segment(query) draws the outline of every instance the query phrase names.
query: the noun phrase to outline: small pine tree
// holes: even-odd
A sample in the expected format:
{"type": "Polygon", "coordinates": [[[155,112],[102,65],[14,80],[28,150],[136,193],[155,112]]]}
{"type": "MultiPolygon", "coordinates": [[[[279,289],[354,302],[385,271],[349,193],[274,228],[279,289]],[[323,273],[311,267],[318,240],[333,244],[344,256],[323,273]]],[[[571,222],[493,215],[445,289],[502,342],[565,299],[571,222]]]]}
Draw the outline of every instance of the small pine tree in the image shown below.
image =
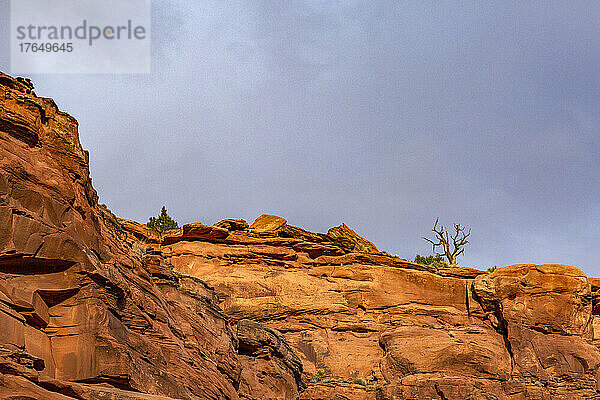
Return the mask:
{"type": "Polygon", "coordinates": [[[167,214],[167,210],[165,206],[163,206],[160,213],[159,217],[150,217],[148,223],[146,224],[149,228],[154,230],[160,234],[162,234],[167,231],[171,229],[178,228],[178,223],[167,214]]]}

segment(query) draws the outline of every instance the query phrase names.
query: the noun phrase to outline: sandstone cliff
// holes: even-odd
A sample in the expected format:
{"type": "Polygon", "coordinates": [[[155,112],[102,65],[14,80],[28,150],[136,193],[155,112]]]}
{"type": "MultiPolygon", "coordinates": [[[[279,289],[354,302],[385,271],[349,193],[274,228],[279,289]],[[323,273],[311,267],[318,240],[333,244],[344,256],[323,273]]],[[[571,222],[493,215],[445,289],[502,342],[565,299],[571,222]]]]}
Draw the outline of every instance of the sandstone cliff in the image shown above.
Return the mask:
{"type": "Polygon", "coordinates": [[[600,399],[600,373],[598,280],[588,278],[575,267],[556,265],[520,265],[501,268],[490,274],[467,268],[439,269],[415,264],[379,252],[374,245],[343,224],[325,234],[313,233],[291,225],[283,218],[265,214],[250,225],[242,220],[225,220],[213,225],[194,223],[160,236],[134,221],[117,218],[99,202],[89,177],[88,156],[78,141],[76,120],[59,110],[51,99],[38,98],[27,83],[0,74],[0,343],[0,397],[16,399],[375,399],[600,399]]]}
{"type": "MultiPolygon", "coordinates": [[[[162,254],[179,274],[199,278],[215,289],[222,309],[234,320],[251,319],[281,332],[301,359],[308,388],[299,395],[303,399],[578,399],[600,398],[598,382],[600,355],[597,345],[598,329],[596,291],[599,285],[575,267],[556,265],[517,265],[499,269],[490,274],[468,268],[438,269],[415,264],[377,252],[374,246],[362,247],[372,252],[357,252],[351,243],[362,239],[346,226],[333,232],[345,232],[341,241],[337,235],[313,234],[287,224],[283,218],[265,215],[249,226],[240,222],[238,229],[224,230],[227,220],[212,226],[195,223],[172,232],[154,243],[145,238],[148,246],[162,254]]],[[[134,234],[143,228],[130,222],[128,241],[139,241],[134,234]]]]}
{"type": "Polygon", "coordinates": [[[59,110],[52,100],[37,97],[25,83],[0,74],[0,392],[2,398],[77,399],[151,399],[155,395],[183,399],[230,399],[278,396],[282,398],[295,398],[300,387],[301,363],[292,351],[282,352],[284,342],[278,333],[258,324],[232,325],[220,307],[214,291],[201,280],[176,273],[158,252],[141,253],[125,240],[126,234],[118,220],[99,201],[89,179],[88,156],[79,143],[76,120],[59,110]]]}

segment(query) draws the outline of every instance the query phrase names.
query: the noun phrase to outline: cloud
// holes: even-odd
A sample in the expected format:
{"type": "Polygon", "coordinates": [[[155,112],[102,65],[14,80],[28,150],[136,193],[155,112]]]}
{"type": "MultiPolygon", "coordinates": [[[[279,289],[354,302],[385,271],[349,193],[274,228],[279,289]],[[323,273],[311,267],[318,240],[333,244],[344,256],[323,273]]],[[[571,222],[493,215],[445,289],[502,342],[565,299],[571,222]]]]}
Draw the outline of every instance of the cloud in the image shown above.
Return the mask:
{"type": "Polygon", "coordinates": [[[572,2],[567,5],[524,4],[429,6],[421,2],[284,2],[210,2],[173,1],[155,2],[153,32],[153,76],[33,76],[39,94],[55,97],[60,106],[80,120],[82,143],[91,150],[92,174],[100,196],[117,214],[144,221],[164,204],[181,221],[213,222],[226,217],[254,218],[264,212],[280,213],[291,223],[321,232],[344,221],[384,249],[408,258],[431,251],[422,239],[438,215],[444,224],[459,222],[472,226],[472,241],[460,263],[480,267],[521,262],[557,262],[577,265],[593,276],[600,272],[590,249],[599,241],[599,228],[589,221],[599,221],[600,170],[598,125],[600,48],[596,30],[600,17],[595,4],[572,2]]]}

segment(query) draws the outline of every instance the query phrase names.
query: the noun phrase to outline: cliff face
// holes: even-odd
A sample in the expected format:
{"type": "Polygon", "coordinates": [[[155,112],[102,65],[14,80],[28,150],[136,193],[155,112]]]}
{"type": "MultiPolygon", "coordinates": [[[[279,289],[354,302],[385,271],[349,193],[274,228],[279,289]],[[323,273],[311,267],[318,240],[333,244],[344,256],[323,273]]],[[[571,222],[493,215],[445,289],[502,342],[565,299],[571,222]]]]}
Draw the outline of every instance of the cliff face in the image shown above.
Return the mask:
{"type": "Polygon", "coordinates": [[[52,100],[37,97],[27,84],[0,73],[0,397],[7,398],[151,399],[143,393],[185,399],[227,399],[252,398],[253,393],[268,395],[273,392],[291,399],[296,397],[301,365],[293,353],[279,354],[274,351],[283,339],[259,324],[246,324],[240,335],[219,306],[215,292],[199,279],[175,273],[159,253],[142,254],[125,241],[126,235],[116,218],[103,206],[99,205],[89,177],[88,156],[79,143],[76,120],[59,111],[52,100]],[[255,380],[250,371],[265,371],[263,379],[255,380]],[[272,334],[263,341],[255,341],[266,333],[272,334]],[[249,347],[253,352],[241,352],[249,347]]]}
{"type": "Polygon", "coordinates": [[[372,253],[355,252],[356,243],[366,243],[347,227],[335,228],[332,235],[313,234],[288,225],[281,217],[263,216],[250,227],[223,232],[222,228],[193,224],[150,244],[164,255],[178,273],[199,278],[216,289],[222,309],[235,321],[249,318],[282,332],[303,363],[308,388],[299,395],[303,399],[579,399],[600,398],[598,334],[597,280],[589,279],[577,268],[563,265],[517,265],[499,269],[490,274],[467,268],[437,269],[415,264],[377,252],[372,244],[363,247],[372,253]]]}
{"type": "Polygon", "coordinates": [[[415,264],[384,254],[345,225],[331,229],[327,234],[312,233],[290,225],[281,217],[264,215],[250,226],[243,220],[225,220],[214,225],[190,224],[161,236],[134,222],[117,218],[99,203],[89,177],[88,156],[78,141],[76,120],[59,111],[52,100],[37,97],[26,82],[0,75],[0,397],[48,399],[298,399],[600,399],[600,375],[598,280],[588,278],[575,267],[555,265],[520,265],[501,268],[490,274],[466,268],[438,269],[415,264]]]}

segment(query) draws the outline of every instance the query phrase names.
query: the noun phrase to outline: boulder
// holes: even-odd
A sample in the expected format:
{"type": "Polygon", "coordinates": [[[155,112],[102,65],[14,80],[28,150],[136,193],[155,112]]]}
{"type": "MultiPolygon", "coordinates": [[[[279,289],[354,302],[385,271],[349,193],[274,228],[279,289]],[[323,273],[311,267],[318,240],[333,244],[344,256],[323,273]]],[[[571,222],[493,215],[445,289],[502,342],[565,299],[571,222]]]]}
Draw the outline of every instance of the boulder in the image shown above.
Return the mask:
{"type": "Polygon", "coordinates": [[[225,219],[215,224],[214,226],[221,228],[223,228],[231,232],[234,231],[246,231],[249,227],[248,223],[245,220],[241,219],[225,219]]]}
{"type": "Polygon", "coordinates": [[[263,214],[254,221],[250,228],[251,231],[260,234],[273,233],[284,226],[287,222],[285,219],[274,215],[263,214]]]}

